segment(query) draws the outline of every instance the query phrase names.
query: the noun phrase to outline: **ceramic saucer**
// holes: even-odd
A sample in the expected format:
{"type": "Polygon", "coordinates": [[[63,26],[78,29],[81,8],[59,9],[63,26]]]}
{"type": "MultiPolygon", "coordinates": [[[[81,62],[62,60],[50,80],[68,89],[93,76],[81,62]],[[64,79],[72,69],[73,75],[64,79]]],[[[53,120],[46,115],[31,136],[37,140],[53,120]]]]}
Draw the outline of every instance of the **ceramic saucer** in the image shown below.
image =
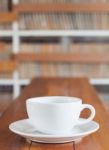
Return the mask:
{"type": "Polygon", "coordinates": [[[82,125],[75,126],[72,130],[70,134],[62,135],[55,135],[47,134],[40,132],[36,129],[29,123],[29,119],[23,119],[25,120],[20,120],[12,123],[9,125],[9,129],[13,132],[29,140],[37,142],[46,143],[64,143],[68,142],[75,141],[78,139],[80,139],[92,133],[93,133],[99,129],[99,125],[98,123],[94,121],[90,121],[90,122],[82,126],[82,125]]]}

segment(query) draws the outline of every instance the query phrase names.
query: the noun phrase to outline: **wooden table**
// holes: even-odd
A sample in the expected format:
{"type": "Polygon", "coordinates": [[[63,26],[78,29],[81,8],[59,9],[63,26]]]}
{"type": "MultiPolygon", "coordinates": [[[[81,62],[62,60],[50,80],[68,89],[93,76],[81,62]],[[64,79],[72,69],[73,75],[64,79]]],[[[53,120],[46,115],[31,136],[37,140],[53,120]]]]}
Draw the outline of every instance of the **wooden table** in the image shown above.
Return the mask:
{"type": "MultiPolygon", "coordinates": [[[[109,150],[109,116],[99,98],[94,88],[89,84],[87,79],[83,78],[66,78],[61,79],[57,78],[47,78],[43,79],[34,79],[30,85],[26,87],[16,101],[14,101],[7,111],[4,114],[0,119],[0,150],[30,150],[28,149],[35,150],[73,150],[74,146],[76,150],[109,150]],[[41,96],[45,96],[48,95],[57,95],[76,96],[82,98],[84,103],[89,103],[93,105],[96,109],[96,115],[95,120],[100,123],[100,130],[99,130],[95,133],[86,137],[80,142],[73,145],[73,143],[59,144],[47,144],[33,143],[30,145],[31,144],[26,141],[26,139],[19,136],[9,131],[8,127],[11,122],[22,119],[27,118],[27,116],[25,104],[25,100],[30,97],[41,96]]],[[[89,112],[84,112],[83,116],[84,115],[85,115],[89,112]]]]}

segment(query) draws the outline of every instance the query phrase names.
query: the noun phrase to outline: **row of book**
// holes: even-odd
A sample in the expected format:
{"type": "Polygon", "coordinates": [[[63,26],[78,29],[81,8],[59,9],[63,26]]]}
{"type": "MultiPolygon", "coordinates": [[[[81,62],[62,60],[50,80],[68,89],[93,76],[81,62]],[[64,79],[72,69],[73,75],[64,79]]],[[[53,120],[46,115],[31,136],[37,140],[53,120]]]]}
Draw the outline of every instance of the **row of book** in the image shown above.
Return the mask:
{"type": "MultiPolygon", "coordinates": [[[[22,53],[28,53],[43,54],[41,53],[50,54],[57,54],[59,53],[64,54],[68,54],[68,53],[70,54],[78,52],[86,53],[88,52],[92,52],[93,49],[93,52],[104,53],[109,52],[109,44],[107,41],[106,43],[104,42],[99,43],[98,41],[98,43],[94,42],[88,43],[80,42],[82,43],[74,43],[70,41],[71,43],[64,42],[63,44],[63,42],[55,43],[45,43],[29,42],[21,42],[20,47],[20,48],[19,52],[22,53]]],[[[0,59],[5,58],[6,55],[6,59],[8,56],[9,58],[12,53],[12,44],[9,42],[5,42],[2,46],[2,41],[0,44],[0,59]]]]}
{"type": "MultiPolygon", "coordinates": [[[[30,30],[34,29],[39,30],[50,30],[48,29],[55,30],[86,30],[90,29],[95,30],[102,29],[104,30],[109,29],[109,14],[107,13],[87,13],[83,14],[85,13],[46,13],[48,14],[40,13],[21,13],[18,20],[19,29],[24,30],[30,30]]],[[[5,29],[12,29],[12,24],[9,23],[5,24],[1,24],[0,22],[0,30],[5,29]]]]}
{"type": "MultiPolygon", "coordinates": [[[[92,52],[105,53],[109,52],[109,44],[107,41],[106,43],[104,42],[99,43],[98,41],[98,43],[94,42],[88,43],[72,43],[74,42],[69,43],[65,42],[53,43],[49,42],[51,43],[45,43],[29,42],[22,42],[20,45],[19,53],[26,53],[43,54],[67,54],[78,53],[76,52],[81,53],[85,53],[92,52]]],[[[13,53],[12,50],[12,44],[9,42],[5,42],[4,44],[3,42],[3,47],[1,42],[0,44],[0,59],[5,59],[9,58],[12,54],[13,53]]]]}
{"type": "Polygon", "coordinates": [[[109,2],[109,0],[93,0],[89,1],[85,0],[80,1],[82,0],[19,0],[20,3],[25,3],[23,2],[30,3],[88,3],[101,2],[101,3],[104,2],[109,2]]]}
{"type": "Polygon", "coordinates": [[[41,13],[24,13],[19,16],[19,28],[23,30],[24,29],[28,30],[35,29],[44,29],[42,30],[51,29],[57,29],[55,30],[61,29],[65,30],[70,29],[74,29],[78,30],[79,29],[83,30],[92,29],[109,29],[109,14],[107,13],[45,13],[47,14],[41,13]]]}
{"type": "Polygon", "coordinates": [[[93,43],[68,43],[70,44],[64,43],[42,43],[44,44],[40,43],[30,43],[24,42],[22,43],[21,44],[20,49],[20,53],[27,53],[42,54],[69,54],[78,53],[76,52],[81,53],[85,53],[92,52],[105,53],[109,52],[109,43],[95,43],[97,42],[93,43]]]}
{"type": "MultiPolygon", "coordinates": [[[[21,62],[19,66],[20,77],[23,78],[33,78],[34,76],[41,77],[39,76],[46,77],[44,76],[56,77],[54,76],[62,77],[81,76],[85,76],[89,78],[104,78],[109,77],[109,65],[107,64],[89,64],[71,63],[61,63],[63,62],[56,63],[50,62],[52,63],[47,63],[25,62],[21,62]],[[31,72],[28,72],[28,70],[31,70],[31,72]]],[[[64,43],[56,43],[52,44],[48,43],[44,44],[31,43],[27,42],[29,43],[22,43],[21,45],[21,49],[20,53],[24,53],[45,54],[51,54],[49,53],[56,54],[66,54],[70,53],[72,54],[78,52],[84,54],[82,53],[92,52],[92,49],[94,53],[95,52],[105,53],[109,51],[109,44],[107,43],[72,43],[65,47],[66,44],[64,43]]]]}
{"type": "MultiPolygon", "coordinates": [[[[109,64],[102,63],[100,64],[91,64],[83,63],[85,64],[75,63],[66,63],[62,62],[54,63],[52,62],[48,63],[44,63],[34,62],[28,61],[30,62],[19,62],[18,64],[18,68],[16,68],[18,71],[20,75],[20,78],[32,78],[35,76],[39,77],[42,76],[52,76],[50,77],[56,76],[61,77],[80,76],[85,76],[91,78],[101,78],[101,77],[105,78],[109,76],[109,64]],[[29,73],[28,71],[29,69],[29,73]]],[[[50,44],[46,43],[42,44],[41,42],[40,44],[33,42],[35,43],[31,43],[27,42],[28,43],[21,43],[21,48],[20,53],[24,53],[45,54],[51,54],[49,53],[56,54],[72,54],[78,52],[86,53],[89,52],[99,52],[104,53],[109,52],[109,44],[103,43],[79,43],[72,43],[65,47],[65,44],[61,43],[55,43],[50,44]]],[[[7,42],[7,45],[4,46],[6,50],[1,49],[0,52],[0,57],[1,61],[3,59],[9,59],[10,54],[12,53],[11,48],[11,43],[10,46],[7,42]],[[9,51],[9,55],[8,53],[9,51]],[[7,54],[7,58],[6,57],[7,54]]],[[[12,78],[12,74],[4,73],[6,74],[0,73],[0,78],[12,78]]]]}
{"type": "Polygon", "coordinates": [[[0,60],[5,60],[10,59],[10,58],[12,54],[12,44],[9,42],[0,42],[0,60]]]}
{"type": "Polygon", "coordinates": [[[65,43],[61,44],[62,43],[42,43],[44,44],[38,43],[33,42],[35,43],[30,43],[24,42],[22,43],[21,44],[20,49],[20,53],[30,53],[41,54],[45,54],[43,53],[48,54],[52,53],[50,54],[54,53],[53,54],[59,53],[63,53],[64,54],[69,53],[69,46],[71,46],[66,44],[66,46],[65,43]],[[65,47],[63,46],[65,45],[65,47]]]}
{"type": "Polygon", "coordinates": [[[8,0],[0,0],[0,12],[3,12],[8,11],[8,0]]]}
{"type": "MultiPolygon", "coordinates": [[[[26,78],[41,77],[39,76],[46,77],[57,77],[55,76],[62,77],[83,76],[85,76],[89,78],[104,78],[109,77],[109,65],[107,64],[89,64],[71,63],[61,63],[63,62],[56,63],[50,62],[52,63],[44,63],[34,62],[28,61],[30,62],[25,62],[19,63],[19,68],[20,78],[26,78]],[[31,70],[29,73],[28,70],[31,70]]],[[[109,51],[109,44],[107,43],[72,43],[67,46],[64,46],[67,44],[63,43],[48,43],[43,43],[45,44],[39,43],[40,44],[33,42],[35,43],[29,43],[24,42],[26,43],[21,43],[21,49],[20,53],[24,53],[45,54],[51,54],[49,53],[56,54],[66,54],[70,53],[72,54],[78,52],[84,54],[82,53],[92,52],[92,49],[94,53],[95,52],[105,53],[109,51]]]]}
{"type": "Polygon", "coordinates": [[[0,30],[12,30],[12,24],[10,23],[0,23],[0,30]]]}
{"type": "MultiPolygon", "coordinates": [[[[90,52],[89,53],[93,51],[93,53],[105,53],[109,52],[109,43],[105,42],[107,43],[98,43],[94,42],[88,43],[72,43],[74,42],[68,43],[64,42],[63,44],[63,42],[55,43],[45,43],[29,42],[22,42],[20,45],[19,53],[25,53],[32,54],[30,53],[37,54],[69,54],[78,53],[82,53],[82,54],[86,53],[90,52]]],[[[3,43],[3,46],[1,41],[0,46],[0,60],[9,59],[11,57],[13,52],[12,51],[12,44],[8,42],[3,43]]]]}
{"type": "Polygon", "coordinates": [[[0,72],[0,79],[12,79],[13,78],[13,74],[11,73],[6,72],[4,73],[5,72],[0,72]]]}
{"type": "MultiPolygon", "coordinates": [[[[0,61],[6,61],[4,60],[9,61],[11,59],[12,53],[12,44],[9,42],[5,42],[2,40],[0,40],[0,61]]],[[[1,72],[1,69],[0,72],[0,78],[4,79],[11,78],[13,77],[12,73],[7,72],[9,71],[5,72],[1,72]]],[[[6,64],[4,70],[8,70],[8,65],[6,69],[6,64]]]]}
{"type": "Polygon", "coordinates": [[[24,62],[19,64],[19,69],[20,78],[27,78],[29,79],[35,77],[69,77],[80,76],[84,76],[90,78],[108,78],[109,76],[109,65],[107,64],[98,64],[100,65],[94,64],[84,64],[72,63],[74,64],[68,63],[37,63],[27,62],[29,63],[24,62]],[[31,71],[28,71],[29,70],[31,71]]]}
{"type": "MultiPolygon", "coordinates": [[[[89,78],[109,78],[109,65],[107,64],[98,64],[100,65],[94,64],[87,64],[69,63],[41,63],[25,62],[21,62],[23,63],[19,63],[19,65],[17,69],[18,70],[20,79],[32,79],[34,77],[75,77],[73,76],[81,77],[81,76],[89,78]],[[29,70],[31,71],[28,71],[29,70]]],[[[0,73],[0,78],[12,78],[12,74],[6,73],[0,73]]]]}

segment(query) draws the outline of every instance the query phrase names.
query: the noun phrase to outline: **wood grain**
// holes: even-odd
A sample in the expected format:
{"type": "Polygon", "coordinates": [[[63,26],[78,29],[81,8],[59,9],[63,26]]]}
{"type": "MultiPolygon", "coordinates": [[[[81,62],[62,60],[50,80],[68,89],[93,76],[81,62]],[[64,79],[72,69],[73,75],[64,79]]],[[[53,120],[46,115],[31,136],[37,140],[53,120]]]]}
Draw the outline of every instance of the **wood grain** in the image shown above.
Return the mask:
{"type": "Polygon", "coordinates": [[[94,3],[89,5],[89,3],[84,3],[86,4],[81,3],[77,4],[30,4],[24,3],[22,4],[18,4],[13,6],[14,11],[21,12],[19,13],[24,12],[47,12],[45,13],[52,12],[82,12],[86,13],[89,12],[91,13],[98,12],[102,13],[100,12],[109,12],[109,3],[94,3]]]}
{"type": "Polygon", "coordinates": [[[59,144],[45,144],[35,143],[33,142],[30,150],[74,150],[73,147],[73,143],[59,144]]]}
{"type": "MultiPolygon", "coordinates": [[[[95,120],[100,123],[100,130],[93,134],[84,138],[81,142],[77,143],[76,144],[76,150],[93,150],[91,149],[98,150],[108,150],[109,148],[109,141],[108,143],[109,135],[109,123],[108,121],[109,115],[105,109],[96,92],[94,88],[89,84],[87,79],[83,78],[38,78],[33,80],[31,84],[24,89],[22,93],[12,104],[0,119],[0,149],[5,150],[27,150],[29,147],[29,143],[27,143],[25,139],[9,131],[8,127],[10,123],[16,120],[27,118],[27,116],[25,104],[25,100],[28,98],[38,96],[43,96],[47,95],[51,96],[54,95],[58,95],[75,96],[83,99],[83,103],[89,103],[93,105],[96,109],[96,116],[94,120],[95,120]]],[[[73,150],[73,145],[72,143],[62,144],[46,144],[32,143],[31,148],[31,150],[73,150]]],[[[87,112],[84,112],[84,116],[87,116],[87,112]]]]}

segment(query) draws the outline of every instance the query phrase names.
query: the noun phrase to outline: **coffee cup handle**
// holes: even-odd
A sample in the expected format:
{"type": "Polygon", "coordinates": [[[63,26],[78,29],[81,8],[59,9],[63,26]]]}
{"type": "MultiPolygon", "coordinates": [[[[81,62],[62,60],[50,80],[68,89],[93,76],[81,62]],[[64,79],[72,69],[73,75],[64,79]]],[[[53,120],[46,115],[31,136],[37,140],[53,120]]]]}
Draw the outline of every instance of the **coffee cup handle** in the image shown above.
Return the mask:
{"type": "Polygon", "coordinates": [[[80,125],[85,124],[91,121],[91,119],[92,121],[95,115],[95,109],[92,105],[86,104],[82,104],[82,106],[81,111],[82,111],[87,108],[88,109],[90,109],[91,113],[89,117],[85,120],[79,120],[77,124],[80,125]]]}

